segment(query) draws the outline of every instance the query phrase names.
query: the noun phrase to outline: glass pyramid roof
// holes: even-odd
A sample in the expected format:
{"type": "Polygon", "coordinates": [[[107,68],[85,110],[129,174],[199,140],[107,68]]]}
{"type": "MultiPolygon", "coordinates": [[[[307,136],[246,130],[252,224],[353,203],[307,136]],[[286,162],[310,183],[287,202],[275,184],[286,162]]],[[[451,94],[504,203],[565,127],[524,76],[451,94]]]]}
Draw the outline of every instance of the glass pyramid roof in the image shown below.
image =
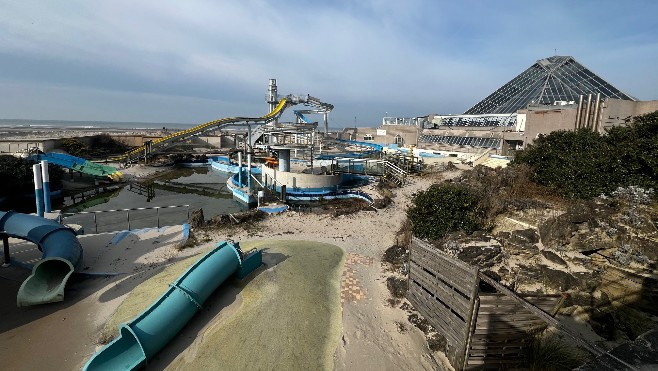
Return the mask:
{"type": "Polygon", "coordinates": [[[636,99],[624,93],[607,82],[576,61],[572,56],[552,56],[538,61],[526,70],[468,110],[463,114],[491,114],[514,113],[519,109],[526,108],[528,104],[551,105],[557,101],[573,101],[577,102],[580,95],[595,94],[600,93],[602,97],[608,97],[629,100],[636,99]]]}

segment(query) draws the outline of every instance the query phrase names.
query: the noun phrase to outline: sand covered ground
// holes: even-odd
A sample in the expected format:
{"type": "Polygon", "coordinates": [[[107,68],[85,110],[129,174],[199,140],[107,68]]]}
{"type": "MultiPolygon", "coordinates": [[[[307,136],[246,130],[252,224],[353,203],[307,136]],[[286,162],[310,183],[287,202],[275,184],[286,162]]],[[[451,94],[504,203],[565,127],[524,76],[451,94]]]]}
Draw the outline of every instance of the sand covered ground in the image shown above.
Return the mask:
{"type": "MultiPolygon", "coordinates": [[[[415,177],[403,188],[394,190],[393,204],[383,210],[362,211],[349,215],[339,216],[291,211],[269,217],[252,228],[226,228],[197,234],[198,245],[179,250],[182,233],[151,230],[138,234],[128,233],[114,245],[109,243],[115,235],[100,238],[88,252],[84,242],[85,264],[90,272],[120,272],[125,274],[82,279],[69,284],[64,302],[29,308],[15,308],[15,294],[26,272],[12,268],[0,271],[0,296],[2,300],[0,335],[0,357],[11,360],[8,369],[21,370],[44,368],[67,370],[81,367],[108,336],[103,330],[116,313],[112,327],[120,320],[122,308],[130,305],[126,298],[139,294],[139,286],[147,281],[157,286],[172,281],[203,252],[225,239],[239,241],[243,247],[260,246],[265,249],[264,260],[269,263],[244,283],[233,282],[217,291],[193,320],[149,365],[149,369],[203,369],[227,362],[227,353],[216,348],[240,352],[245,356],[231,360],[236,368],[249,368],[253,365],[276,369],[396,370],[401,369],[426,370],[450,368],[441,353],[433,353],[428,349],[423,333],[407,321],[407,311],[388,305],[389,294],[386,284],[387,271],[381,260],[384,251],[396,243],[396,235],[406,217],[405,212],[413,193],[436,181],[437,177],[415,177]],[[279,350],[257,359],[258,354],[275,343],[279,350]],[[312,356],[304,349],[313,349],[312,356]],[[281,303],[295,305],[292,309],[281,303]],[[294,295],[301,290],[306,295],[294,295]]],[[[148,176],[150,168],[135,168],[135,176],[148,176]]],[[[151,296],[157,297],[156,290],[148,290],[150,296],[136,301],[150,304],[151,296]]],[[[368,186],[366,191],[375,194],[374,186],[368,186]]],[[[455,176],[457,172],[441,174],[445,177],[455,176]]]]}

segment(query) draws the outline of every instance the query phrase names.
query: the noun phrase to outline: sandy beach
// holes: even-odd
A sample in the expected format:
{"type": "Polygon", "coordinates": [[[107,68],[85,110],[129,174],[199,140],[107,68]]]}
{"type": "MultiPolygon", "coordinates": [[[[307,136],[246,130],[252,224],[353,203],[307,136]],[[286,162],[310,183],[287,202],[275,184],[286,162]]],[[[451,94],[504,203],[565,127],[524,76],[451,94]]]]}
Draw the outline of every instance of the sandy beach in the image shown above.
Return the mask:
{"type": "MultiPolygon", "coordinates": [[[[443,354],[429,351],[423,333],[407,321],[408,312],[389,304],[390,294],[386,286],[386,278],[391,274],[381,259],[385,250],[396,243],[396,236],[406,217],[406,209],[413,194],[438,180],[438,176],[412,177],[405,187],[393,190],[393,203],[384,209],[373,209],[342,216],[294,211],[273,215],[246,229],[243,225],[193,232],[198,243],[180,250],[185,242],[179,226],[126,233],[118,240],[115,234],[80,237],[85,253],[84,264],[88,273],[109,273],[109,275],[88,275],[69,283],[64,302],[26,308],[15,308],[15,296],[19,284],[30,272],[13,267],[2,269],[2,325],[0,329],[0,357],[9,360],[8,369],[23,370],[44,368],[67,370],[80,368],[112,333],[104,330],[138,313],[139,309],[130,309],[121,319],[117,311],[137,287],[175,279],[174,272],[183,270],[218,241],[227,240],[238,241],[245,246],[278,246],[264,255],[265,266],[255,273],[254,285],[264,285],[261,277],[280,277],[267,284],[289,288],[291,276],[284,273],[282,265],[271,264],[276,253],[286,252],[293,257],[298,255],[285,248],[325,245],[328,252],[337,247],[343,254],[340,265],[326,273],[328,278],[316,286],[340,294],[326,299],[329,313],[332,304],[339,309],[336,325],[326,325],[329,331],[319,347],[329,348],[327,361],[321,363],[319,368],[342,370],[385,370],[402,369],[429,370],[450,368],[443,354]]],[[[218,337],[227,337],[221,329],[237,320],[236,314],[251,305],[262,290],[249,290],[249,284],[233,283],[221,286],[195,318],[149,365],[149,369],[195,369],[196,352],[218,341],[218,337]],[[252,298],[245,301],[244,294],[252,298]]],[[[157,169],[137,165],[128,171],[132,177],[146,177],[157,169]]],[[[301,360],[299,364],[281,363],[287,369],[309,369],[301,360]]],[[[205,356],[196,365],[208,365],[215,362],[214,358],[205,356]]],[[[260,352],[267,353],[262,345],[250,350],[253,358],[260,352]]],[[[369,185],[363,190],[377,196],[375,185],[369,185]]],[[[318,338],[312,336],[303,343],[318,342],[318,338]]],[[[285,326],[278,330],[283,337],[289,326],[285,326]]],[[[457,172],[440,174],[444,177],[456,176],[457,172]]],[[[244,360],[243,368],[249,368],[250,360],[244,360]]],[[[293,341],[288,347],[302,346],[293,341]]],[[[241,344],[246,344],[248,338],[240,338],[241,344]]],[[[315,309],[307,300],[305,306],[315,309]]],[[[319,336],[324,332],[312,331],[319,336]]]]}

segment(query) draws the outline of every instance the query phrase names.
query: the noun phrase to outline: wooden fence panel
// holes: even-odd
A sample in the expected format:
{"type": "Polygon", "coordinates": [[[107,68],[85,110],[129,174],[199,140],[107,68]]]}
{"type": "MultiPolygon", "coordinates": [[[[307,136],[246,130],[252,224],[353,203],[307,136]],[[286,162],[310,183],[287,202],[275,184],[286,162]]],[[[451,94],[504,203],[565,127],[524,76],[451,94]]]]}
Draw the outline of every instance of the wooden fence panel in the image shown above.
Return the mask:
{"type": "Polygon", "coordinates": [[[440,333],[446,337],[448,344],[447,355],[455,369],[462,369],[465,365],[465,358],[474,317],[474,310],[478,289],[478,269],[445,254],[439,251],[423,241],[413,238],[410,250],[409,263],[409,285],[408,298],[411,303],[440,333]]]}

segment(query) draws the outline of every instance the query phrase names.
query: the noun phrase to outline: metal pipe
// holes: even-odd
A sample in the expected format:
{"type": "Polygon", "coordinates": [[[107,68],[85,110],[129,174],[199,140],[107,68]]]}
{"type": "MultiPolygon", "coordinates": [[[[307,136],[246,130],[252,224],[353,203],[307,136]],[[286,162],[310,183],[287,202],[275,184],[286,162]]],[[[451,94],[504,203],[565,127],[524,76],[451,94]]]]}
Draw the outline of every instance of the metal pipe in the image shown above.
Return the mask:
{"type": "Polygon", "coordinates": [[[601,93],[597,93],[596,97],[596,101],[593,115],[592,128],[594,131],[598,131],[599,112],[600,98],[601,93]]]}
{"type": "Polygon", "coordinates": [[[239,187],[242,187],[242,153],[240,152],[238,152],[238,179],[239,187]]]}
{"type": "Polygon", "coordinates": [[[577,116],[575,124],[575,129],[579,129],[581,126],[582,109],[583,99],[583,94],[579,95],[579,101],[578,105],[577,116]]]}
{"type": "Polygon", "coordinates": [[[589,94],[588,95],[586,110],[585,122],[583,127],[585,128],[589,128],[589,124],[591,111],[591,102],[592,96],[593,95],[589,94]]]}
{"type": "Polygon", "coordinates": [[[4,253],[4,262],[2,266],[2,267],[6,267],[10,266],[10,256],[9,249],[8,236],[6,233],[2,233],[2,237],[4,253]]]}
{"type": "Polygon", "coordinates": [[[43,160],[40,162],[41,166],[41,171],[43,184],[44,198],[44,211],[48,213],[51,212],[51,204],[50,187],[49,176],[48,165],[48,161],[43,160]]]}
{"type": "Polygon", "coordinates": [[[247,155],[247,187],[250,192],[251,190],[251,155],[249,152],[247,155]]]}
{"type": "Polygon", "coordinates": [[[44,215],[44,196],[42,179],[41,168],[41,164],[34,164],[33,167],[34,182],[35,188],[36,208],[36,212],[38,216],[43,217],[44,215]]]}

